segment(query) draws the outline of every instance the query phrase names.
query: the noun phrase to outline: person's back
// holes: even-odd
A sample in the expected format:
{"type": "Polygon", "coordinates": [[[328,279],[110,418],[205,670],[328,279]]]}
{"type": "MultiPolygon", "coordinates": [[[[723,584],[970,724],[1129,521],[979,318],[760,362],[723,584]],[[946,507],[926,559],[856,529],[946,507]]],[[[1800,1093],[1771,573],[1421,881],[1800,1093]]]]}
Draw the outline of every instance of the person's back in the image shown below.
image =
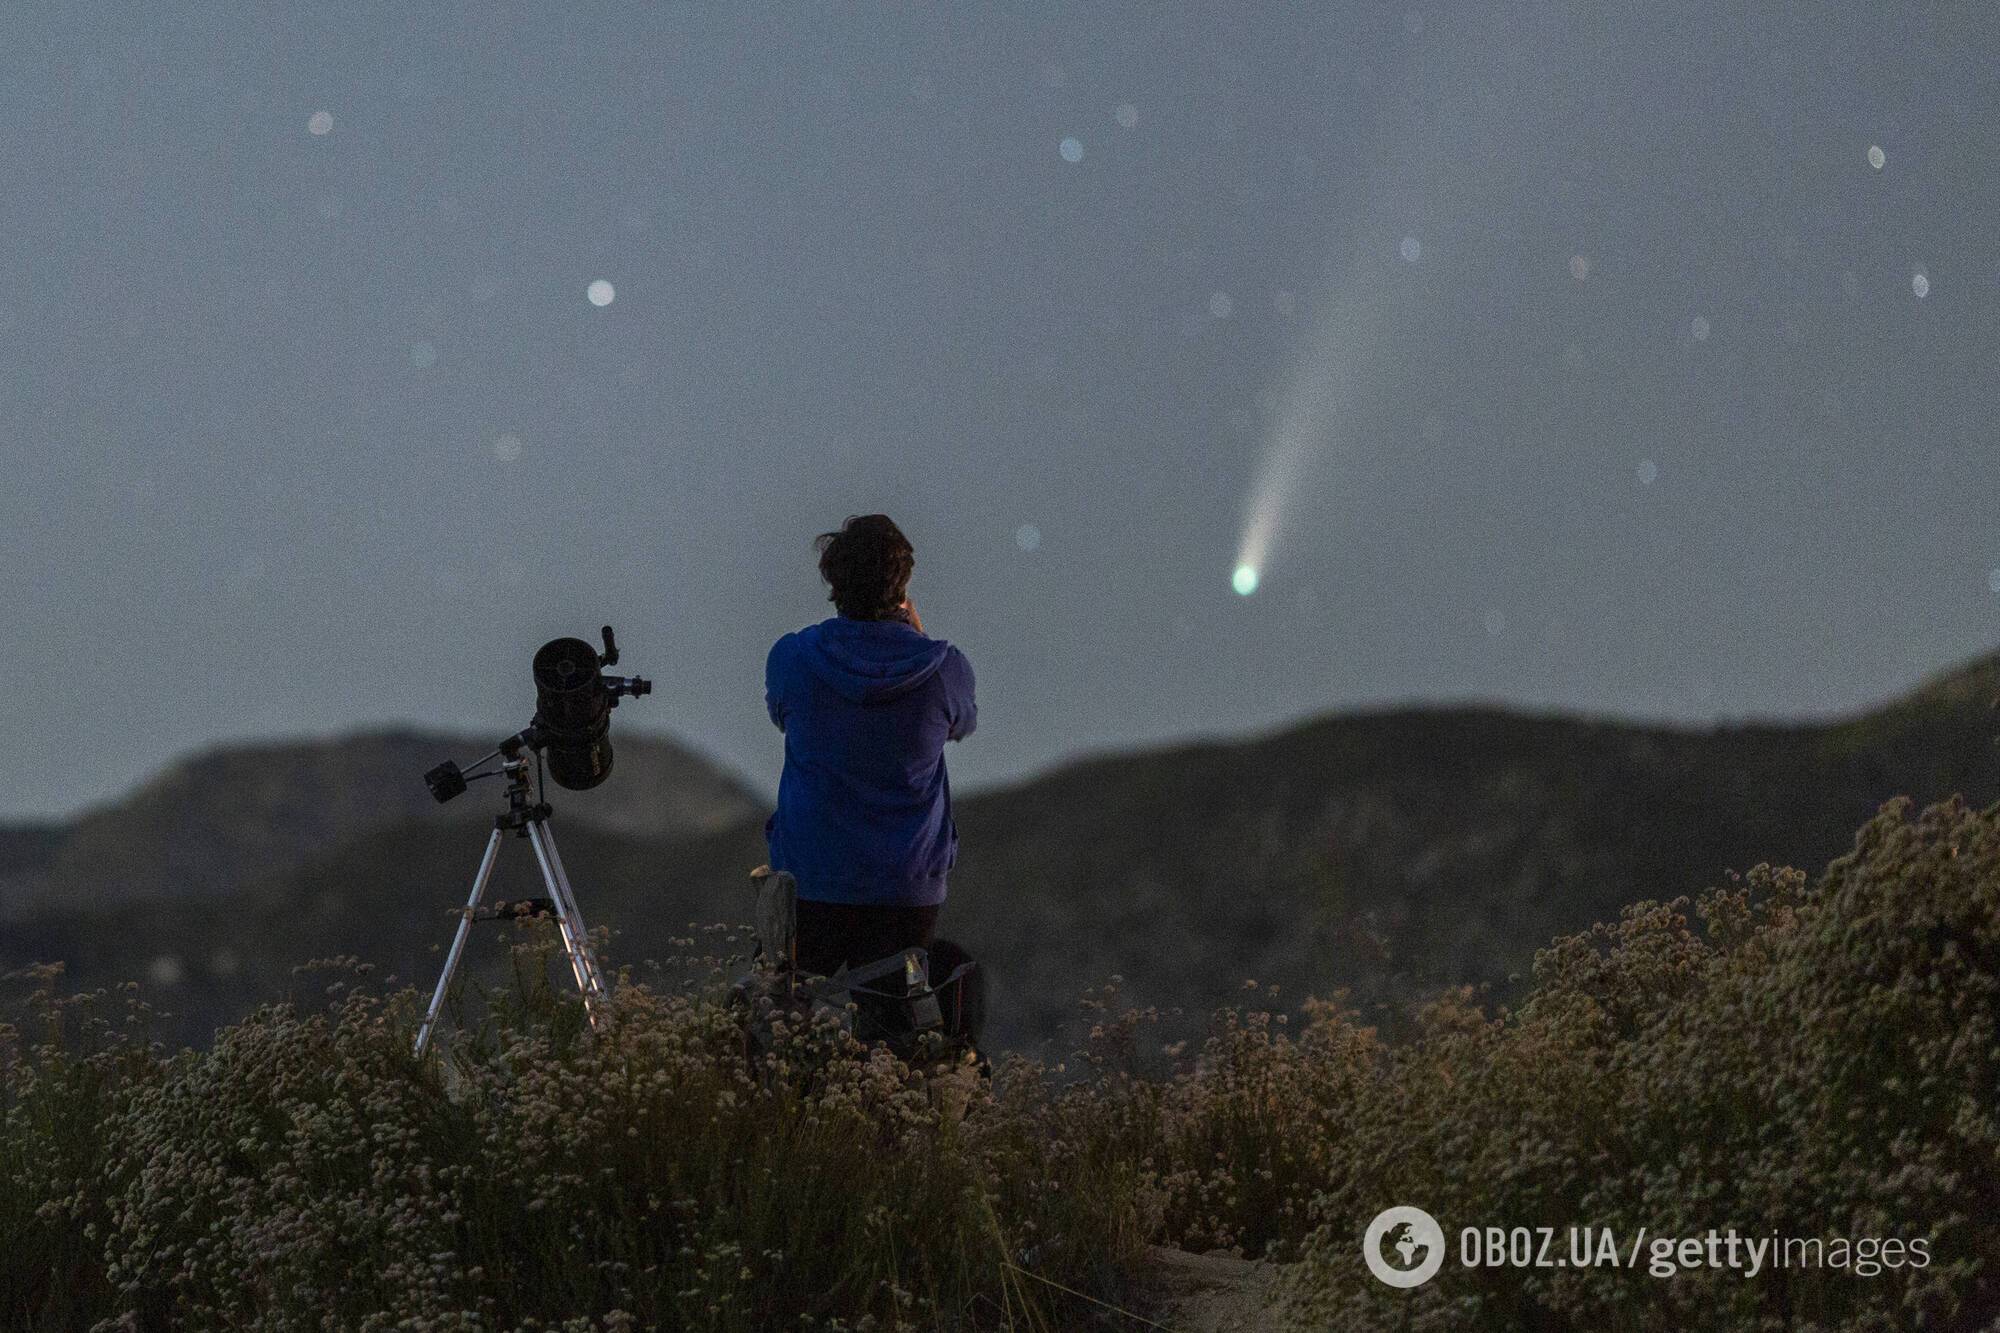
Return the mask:
{"type": "Polygon", "coordinates": [[[840,615],[780,638],[766,660],[766,699],[771,718],[785,733],[785,759],[777,809],[766,825],[771,866],[797,881],[799,965],[825,974],[909,947],[930,944],[957,847],[943,747],[971,733],[976,723],[973,672],[964,655],[949,643],[928,637],[906,596],[914,554],[899,529],[884,515],[850,518],[840,531],[820,537],[821,567],[840,615]]]}

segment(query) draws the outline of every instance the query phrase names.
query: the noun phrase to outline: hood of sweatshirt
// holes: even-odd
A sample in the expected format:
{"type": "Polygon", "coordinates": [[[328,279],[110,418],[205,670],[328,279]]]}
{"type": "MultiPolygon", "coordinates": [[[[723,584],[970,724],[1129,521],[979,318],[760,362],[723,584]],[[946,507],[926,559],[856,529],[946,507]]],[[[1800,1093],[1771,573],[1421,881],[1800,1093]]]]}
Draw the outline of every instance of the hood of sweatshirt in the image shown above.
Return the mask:
{"type": "Polygon", "coordinates": [[[796,632],[799,659],[806,669],[846,699],[863,704],[891,700],[919,686],[936,674],[951,650],[948,642],[928,637],[900,619],[872,621],[835,617],[796,632]]]}

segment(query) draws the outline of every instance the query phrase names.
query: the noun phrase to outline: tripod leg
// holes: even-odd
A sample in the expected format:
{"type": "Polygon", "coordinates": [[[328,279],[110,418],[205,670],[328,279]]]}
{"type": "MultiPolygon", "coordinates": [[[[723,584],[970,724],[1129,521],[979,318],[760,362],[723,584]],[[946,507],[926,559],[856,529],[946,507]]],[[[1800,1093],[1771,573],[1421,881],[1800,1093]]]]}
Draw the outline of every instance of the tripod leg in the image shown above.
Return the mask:
{"type": "Polygon", "coordinates": [[[542,837],[554,875],[554,888],[561,890],[559,899],[563,912],[580,944],[580,955],[594,991],[601,998],[608,990],[589,942],[588,930],[583,920],[575,893],[564,866],[551,828],[545,822],[542,826],[542,837]]]}
{"type": "Polygon", "coordinates": [[[562,877],[557,872],[557,863],[553,858],[553,844],[550,832],[541,821],[530,821],[527,827],[544,879],[556,908],[557,922],[574,976],[585,1004],[586,1014],[594,1027],[596,1019],[595,1003],[602,993],[594,962],[562,877]]]}
{"type": "Polygon", "coordinates": [[[496,863],[502,837],[502,831],[496,827],[491,835],[425,1017],[415,1040],[415,1054],[421,1058],[425,1050],[468,936],[474,913],[482,900],[496,863]]]}

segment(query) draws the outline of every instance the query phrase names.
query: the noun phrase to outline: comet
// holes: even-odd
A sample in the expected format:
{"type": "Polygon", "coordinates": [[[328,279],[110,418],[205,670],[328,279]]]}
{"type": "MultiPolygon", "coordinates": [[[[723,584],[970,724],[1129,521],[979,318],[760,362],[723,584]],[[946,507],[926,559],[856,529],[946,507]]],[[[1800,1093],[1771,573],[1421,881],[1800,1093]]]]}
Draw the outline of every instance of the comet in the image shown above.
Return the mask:
{"type": "Polygon", "coordinates": [[[1337,301],[1311,339],[1283,389],[1273,427],[1250,490],[1231,578],[1232,589],[1244,598],[1255,594],[1308,466],[1336,432],[1341,410],[1349,398],[1349,376],[1357,351],[1357,330],[1367,325],[1368,308],[1358,301],[1337,301]]]}

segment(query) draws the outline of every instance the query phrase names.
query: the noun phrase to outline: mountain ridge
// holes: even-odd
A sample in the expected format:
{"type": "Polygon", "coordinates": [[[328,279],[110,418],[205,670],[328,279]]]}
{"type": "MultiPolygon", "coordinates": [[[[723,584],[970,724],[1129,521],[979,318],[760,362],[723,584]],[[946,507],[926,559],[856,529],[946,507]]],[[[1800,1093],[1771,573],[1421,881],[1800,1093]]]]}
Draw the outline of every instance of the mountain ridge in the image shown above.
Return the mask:
{"type": "MultiPolygon", "coordinates": [[[[491,739],[406,727],[354,729],[331,736],[208,745],[172,762],[113,801],[93,806],[67,822],[0,825],[0,921],[32,913],[64,898],[106,903],[230,890],[277,865],[292,865],[379,825],[405,818],[445,817],[422,782],[422,773],[448,757],[468,763],[492,749],[491,739]]],[[[613,779],[591,792],[566,794],[565,808],[575,821],[627,833],[670,834],[719,827],[748,817],[763,800],[738,778],[675,740],[623,735],[615,742],[613,779]]]]}
{"type": "MultiPolygon", "coordinates": [[[[1131,1002],[1199,1012],[1234,999],[1251,977],[1293,996],[1342,990],[1389,1015],[1449,984],[1487,985],[1499,997],[1551,937],[1615,915],[1630,901],[1691,893],[1764,860],[1815,869],[1848,849],[1854,829],[1890,797],[1994,799],[2000,789],[1994,694],[2000,694],[2000,655],[1988,655],[1876,708],[1828,721],[1683,727],[1472,705],[1391,707],[1324,716],[1262,735],[1079,758],[1023,782],[966,796],[955,805],[963,841],[942,928],[986,962],[994,987],[997,1040],[1011,1046],[1049,1038],[1074,1017],[1077,993],[1117,973],[1131,1002]]],[[[465,892],[488,824],[469,798],[333,842],[245,879],[235,895],[104,901],[0,930],[0,967],[43,958],[70,958],[79,982],[172,975],[189,1019],[184,1040],[279,985],[305,957],[350,952],[418,982],[465,892]]],[[[573,794],[562,794],[556,827],[588,921],[611,929],[613,965],[669,955],[693,925],[746,918],[745,872],[762,859],[763,800],[742,791],[734,815],[669,832],[591,822],[573,794]]],[[[535,892],[532,859],[517,851],[504,859],[498,894],[535,892]]],[[[638,800],[646,781],[623,768],[608,782],[638,800]]],[[[422,796],[414,767],[396,779],[422,796]]]]}

